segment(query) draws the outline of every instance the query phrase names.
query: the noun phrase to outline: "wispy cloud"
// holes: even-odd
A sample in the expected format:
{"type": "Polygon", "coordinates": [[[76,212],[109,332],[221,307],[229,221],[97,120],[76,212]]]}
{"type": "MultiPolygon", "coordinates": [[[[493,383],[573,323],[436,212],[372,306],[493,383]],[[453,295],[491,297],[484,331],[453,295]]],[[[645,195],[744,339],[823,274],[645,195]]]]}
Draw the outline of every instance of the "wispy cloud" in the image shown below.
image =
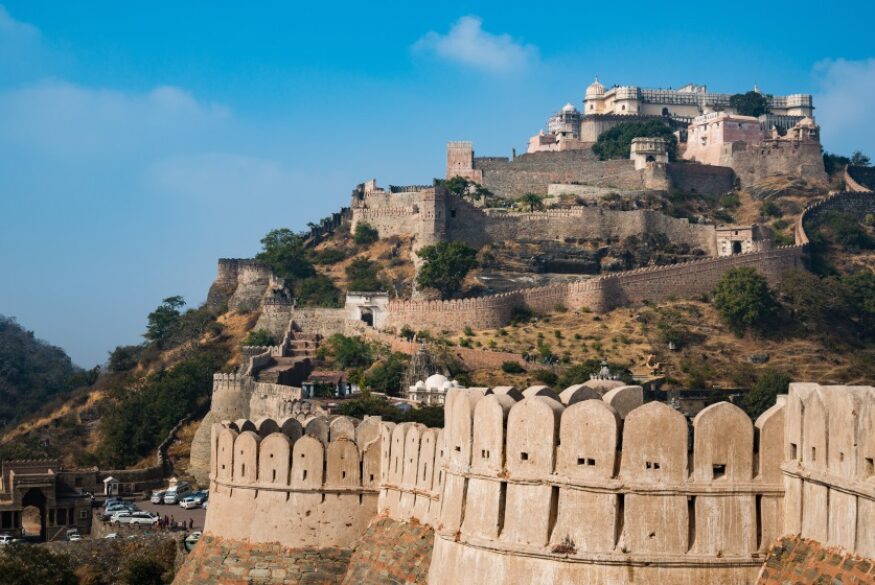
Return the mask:
{"type": "Polygon", "coordinates": [[[854,150],[861,150],[875,156],[875,114],[872,97],[875,93],[875,57],[863,60],[851,61],[843,59],[829,60],[822,61],[815,66],[815,74],[818,78],[820,88],[815,97],[816,117],[822,129],[822,139],[827,150],[847,155],[854,150]]]}
{"type": "Polygon", "coordinates": [[[507,34],[495,34],[485,31],[482,26],[482,19],[476,16],[463,16],[455,23],[445,35],[433,31],[429,32],[414,44],[414,51],[431,53],[441,58],[466,66],[494,73],[506,73],[523,69],[538,59],[537,47],[517,41],[507,34]]]}

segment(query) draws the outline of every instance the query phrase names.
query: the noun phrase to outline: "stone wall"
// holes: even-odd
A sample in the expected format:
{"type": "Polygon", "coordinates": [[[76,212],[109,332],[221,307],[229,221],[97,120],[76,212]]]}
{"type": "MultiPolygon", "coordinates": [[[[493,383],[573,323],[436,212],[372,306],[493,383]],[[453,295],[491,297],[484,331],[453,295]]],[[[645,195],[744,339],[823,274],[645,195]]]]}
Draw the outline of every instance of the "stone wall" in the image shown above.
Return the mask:
{"type": "Polygon", "coordinates": [[[724,145],[720,158],[722,166],[732,168],[743,186],[748,186],[768,177],[781,175],[806,178],[826,182],[827,177],[824,168],[821,147],[817,142],[782,140],[768,140],[758,145],[751,145],[741,142],[724,145]]]}
{"type": "Polygon", "coordinates": [[[370,526],[357,545],[351,557],[343,585],[425,585],[434,542],[434,531],[428,527],[417,523],[399,522],[386,518],[378,518],[370,526]]]}
{"type": "Polygon", "coordinates": [[[757,585],[781,585],[803,583],[830,585],[848,584],[855,585],[865,585],[875,583],[875,562],[852,555],[838,548],[826,547],[815,541],[786,537],[781,539],[772,547],[756,581],[757,585]]]}
{"type": "Polygon", "coordinates": [[[846,551],[875,559],[875,482],[875,390],[871,387],[825,386],[814,384],[792,383],[787,401],[787,431],[784,444],[783,470],[786,489],[785,520],[785,533],[812,539],[829,546],[840,546],[846,551]]]}
{"type": "MultiPolygon", "coordinates": [[[[514,353],[483,350],[461,347],[447,348],[448,353],[456,358],[467,367],[471,369],[499,369],[503,363],[510,361],[525,365],[525,360],[518,354],[514,353]]],[[[399,352],[409,355],[414,355],[420,350],[420,342],[407,340],[399,337],[369,328],[360,330],[361,335],[378,342],[388,345],[393,352],[399,352]]]]}
{"type": "Polygon", "coordinates": [[[226,303],[229,308],[244,308],[249,309],[256,308],[260,303],[273,279],[270,269],[259,261],[250,259],[219,259],[218,264],[217,278],[211,286],[207,300],[208,305],[216,307],[226,303]]]}
{"type": "Polygon", "coordinates": [[[651,402],[630,411],[621,425],[617,411],[601,400],[585,400],[567,406],[547,396],[531,396],[516,403],[509,395],[483,395],[470,390],[451,390],[447,396],[444,440],[446,452],[441,507],[429,579],[431,585],[498,582],[506,585],[565,582],[572,583],[748,584],[755,578],[769,543],[781,535],[783,486],[780,470],[785,407],[779,403],[753,423],[745,413],[730,403],[718,403],[698,413],[691,432],[685,417],[663,403],[651,402]]]}
{"type": "Polygon", "coordinates": [[[845,180],[849,190],[854,191],[871,191],[875,190],[875,167],[865,167],[848,165],[845,170],[845,180]]]}
{"type": "Polygon", "coordinates": [[[288,548],[350,548],[376,514],[380,467],[380,419],[370,418],[362,422],[345,417],[315,417],[303,425],[293,418],[276,421],[269,419],[212,424],[211,433],[210,503],[205,524],[205,533],[251,543],[277,543],[288,548]]]}
{"type": "Polygon", "coordinates": [[[352,551],[339,548],[295,549],[275,544],[255,544],[205,535],[196,546],[173,581],[174,585],[340,585],[347,568],[352,551]]]}
{"type": "Polygon", "coordinates": [[[714,197],[727,193],[735,187],[736,181],[736,175],[732,169],[724,166],[716,166],[688,163],[668,163],[667,168],[667,173],[672,188],[685,193],[714,197]]]}
{"type": "Polygon", "coordinates": [[[521,155],[512,160],[499,158],[474,158],[474,169],[482,173],[482,185],[497,195],[508,198],[517,198],[528,192],[546,195],[549,183],[580,183],[602,187],[609,187],[626,190],[638,190],[646,188],[641,173],[635,170],[634,163],[630,160],[619,160],[599,161],[590,149],[557,152],[541,152],[521,155]]]}

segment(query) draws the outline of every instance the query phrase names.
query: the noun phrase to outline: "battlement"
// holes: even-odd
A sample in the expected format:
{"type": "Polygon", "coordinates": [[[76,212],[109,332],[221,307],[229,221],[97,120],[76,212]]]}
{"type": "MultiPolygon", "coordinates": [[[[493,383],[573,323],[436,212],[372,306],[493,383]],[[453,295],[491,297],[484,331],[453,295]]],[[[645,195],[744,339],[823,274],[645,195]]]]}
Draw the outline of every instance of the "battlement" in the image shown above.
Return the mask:
{"type": "Polygon", "coordinates": [[[347,417],[315,417],[303,424],[293,417],[277,421],[267,418],[254,421],[245,419],[213,424],[211,431],[211,502],[204,531],[211,534],[252,543],[278,543],[289,548],[312,547],[349,547],[364,531],[377,509],[380,462],[380,418],[367,418],[363,422],[347,417]]]}
{"type": "Polygon", "coordinates": [[[584,400],[567,406],[548,396],[530,396],[518,401],[511,395],[486,395],[466,390],[452,390],[447,394],[444,438],[447,455],[440,520],[429,582],[435,584],[485,581],[488,574],[497,582],[524,583],[538,574],[548,573],[569,582],[630,582],[618,565],[633,566],[640,582],[689,583],[690,568],[699,569],[700,582],[745,583],[754,577],[761,561],[758,557],[783,530],[781,465],[785,407],[779,403],[752,423],[745,413],[730,403],[714,404],[697,415],[691,431],[685,417],[665,404],[654,401],[630,410],[622,424],[617,410],[602,400],[584,400]]]}

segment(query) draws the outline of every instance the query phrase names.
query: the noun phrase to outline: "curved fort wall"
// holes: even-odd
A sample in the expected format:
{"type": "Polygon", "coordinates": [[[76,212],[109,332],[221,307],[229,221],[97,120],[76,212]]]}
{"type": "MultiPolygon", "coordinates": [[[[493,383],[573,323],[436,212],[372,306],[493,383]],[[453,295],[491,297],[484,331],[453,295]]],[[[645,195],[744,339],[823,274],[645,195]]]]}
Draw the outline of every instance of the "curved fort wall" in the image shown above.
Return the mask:
{"type": "Polygon", "coordinates": [[[511,584],[550,583],[750,583],[755,577],[768,544],[783,533],[781,472],[784,405],[778,404],[752,423],[743,411],[723,402],[703,410],[694,420],[692,435],[684,416],[662,403],[652,402],[630,411],[622,423],[615,409],[601,400],[587,400],[566,406],[547,396],[528,397],[517,403],[508,396],[483,396],[473,391],[453,390],[447,395],[445,437],[446,460],[442,504],[429,579],[430,585],[497,582],[511,584]]]}
{"type": "Polygon", "coordinates": [[[263,419],[254,422],[248,419],[214,424],[211,431],[210,507],[206,518],[205,533],[251,543],[276,543],[289,548],[349,547],[362,534],[377,511],[380,464],[380,418],[371,418],[361,422],[345,417],[315,417],[303,425],[293,418],[281,420],[263,419]]]}

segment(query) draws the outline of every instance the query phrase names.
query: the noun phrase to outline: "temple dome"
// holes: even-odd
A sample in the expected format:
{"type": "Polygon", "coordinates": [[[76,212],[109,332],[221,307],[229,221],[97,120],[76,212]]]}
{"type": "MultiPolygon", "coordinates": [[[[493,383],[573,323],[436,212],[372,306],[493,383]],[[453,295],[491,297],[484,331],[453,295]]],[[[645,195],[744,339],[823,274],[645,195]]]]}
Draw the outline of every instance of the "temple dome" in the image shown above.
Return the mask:
{"type": "Polygon", "coordinates": [[[604,95],[605,91],[604,85],[600,83],[597,77],[596,77],[593,83],[588,86],[586,92],[586,98],[595,97],[600,97],[604,95]]]}
{"type": "Polygon", "coordinates": [[[448,382],[448,378],[446,376],[439,374],[435,374],[426,378],[425,384],[427,388],[434,388],[443,389],[444,384],[448,382]]]}
{"type": "Polygon", "coordinates": [[[576,109],[571,103],[567,103],[564,107],[563,105],[562,112],[565,113],[571,113],[576,111],[576,109]]]}

